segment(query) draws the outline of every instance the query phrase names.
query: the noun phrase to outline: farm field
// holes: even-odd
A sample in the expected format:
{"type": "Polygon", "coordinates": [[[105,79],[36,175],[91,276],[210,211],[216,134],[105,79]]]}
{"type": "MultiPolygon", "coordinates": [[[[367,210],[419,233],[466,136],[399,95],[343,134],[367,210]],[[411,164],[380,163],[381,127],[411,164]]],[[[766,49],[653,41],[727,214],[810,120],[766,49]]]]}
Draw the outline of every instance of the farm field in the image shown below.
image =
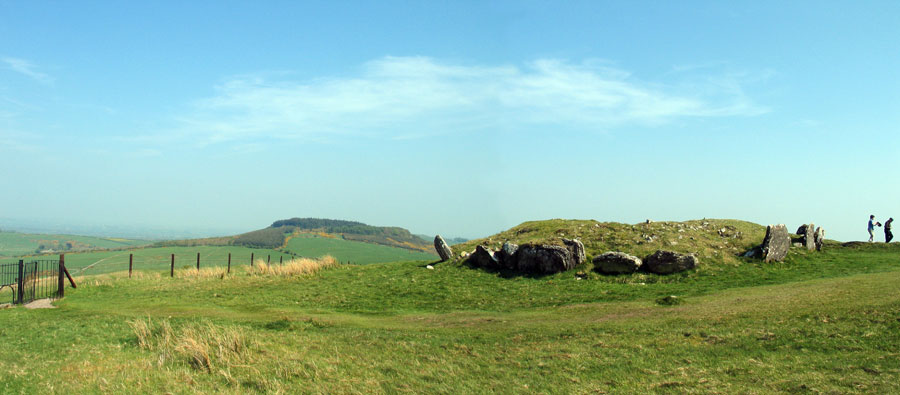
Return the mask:
{"type": "MultiPolygon", "coordinates": [[[[125,250],[76,253],[69,253],[65,254],[66,266],[72,275],[93,275],[128,270],[129,254],[134,254],[134,271],[163,272],[168,273],[171,263],[171,253],[176,255],[175,266],[176,270],[196,267],[197,254],[200,253],[201,267],[227,266],[228,253],[232,253],[232,266],[249,265],[252,253],[255,259],[267,259],[271,256],[272,262],[277,263],[280,258],[289,259],[290,255],[270,249],[260,249],[232,246],[198,246],[196,247],[176,247],[140,248],[125,250]]],[[[0,258],[0,263],[12,263],[17,262],[19,258],[0,258]]],[[[54,259],[59,255],[46,255],[37,258],[54,259]]]]}
{"type": "Polygon", "coordinates": [[[573,271],[549,276],[511,276],[444,262],[429,270],[422,261],[364,265],[340,265],[312,275],[289,277],[251,275],[240,269],[235,275],[170,278],[148,274],[129,279],[118,273],[79,278],[82,285],[48,310],[0,309],[0,338],[17,340],[0,342],[0,392],[23,393],[108,392],[202,392],[373,393],[420,392],[585,393],[789,393],[897,393],[900,389],[900,248],[896,245],[834,246],[816,254],[793,248],[786,262],[766,264],[752,259],[669,276],[641,274],[602,277],[591,272],[590,264],[573,271]],[[662,303],[662,297],[672,295],[681,303],[662,303]],[[79,380],[58,380],[62,376],[78,376],[79,380]]]}
{"type": "Polygon", "coordinates": [[[437,255],[433,254],[376,244],[345,240],[338,238],[329,238],[311,234],[301,234],[291,238],[287,244],[286,250],[301,256],[312,257],[318,257],[328,254],[341,262],[350,262],[354,264],[365,264],[420,260],[437,260],[437,255]]]}
{"type": "Polygon", "coordinates": [[[106,249],[115,249],[150,245],[152,241],[117,238],[104,238],[87,236],[46,234],[32,234],[12,232],[0,232],[0,256],[17,256],[33,253],[43,245],[46,249],[64,250],[68,241],[73,250],[106,249]]]}

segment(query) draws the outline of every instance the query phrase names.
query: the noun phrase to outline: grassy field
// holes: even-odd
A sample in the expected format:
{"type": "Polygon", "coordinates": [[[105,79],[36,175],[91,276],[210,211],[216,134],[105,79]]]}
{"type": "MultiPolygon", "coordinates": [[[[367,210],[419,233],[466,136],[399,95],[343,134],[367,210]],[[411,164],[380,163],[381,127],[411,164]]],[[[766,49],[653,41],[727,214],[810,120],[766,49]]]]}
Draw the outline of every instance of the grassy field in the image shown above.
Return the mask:
{"type": "Polygon", "coordinates": [[[288,241],[286,250],[302,256],[317,257],[327,254],[342,262],[351,262],[355,264],[365,264],[419,260],[433,260],[438,257],[434,254],[400,248],[354,241],[345,240],[338,238],[331,238],[310,234],[300,234],[293,237],[288,241]]]}
{"type": "Polygon", "coordinates": [[[16,340],[0,342],[0,392],[21,393],[106,392],[160,392],[447,393],[710,393],[897,393],[900,383],[900,246],[882,244],[832,248],[817,254],[794,249],[786,262],[771,264],[740,260],[740,264],[707,265],[692,273],[667,277],[641,274],[605,277],[582,274],[591,268],[542,277],[511,276],[445,263],[426,270],[424,262],[337,266],[309,276],[275,277],[239,273],[223,278],[215,276],[171,279],[151,274],[128,280],[118,273],[86,278],[51,310],[0,309],[0,339],[16,340]],[[671,295],[680,303],[661,303],[661,297],[671,295]]]}
{"type": "MultiPolygon", "coordinates": [[[[227,266],[228,253],[232,253],[232,266],[249,265],[252,253],[255,259],[270,259],[276,263],[282,258],[286,259],[291,258],[289,254],[269,249],[257,249],[233,246],[199,246],[195,247],[176,247],[142,248],[126,250],[73,253],[65,254],[66,266],[73,275],[87,275],[100,274],[121,271],[128,271],[129,255],[133,253],[133,263],[135,271],[164,272],[168,273],[171,263],[171,255],[176,254],[175,269],[196,268],[197,254],[200,253],[201,267],[227,266]]],[[[18,262],[18,258],[0,258],[0,263],[11,263],[18,262]]],[[[44,258],[55,259],[59,255],[44,255],[37,258],[44,258]]]]}
{"type": "Polygon", "coordinates": [[[152,241],[115,238],[103,238],[86,236],[43,234],[33,234],[9,232],[0,232],[0,256],[16,256],[34,253],[42,245],[45,249],[66,250],[66,242],[70,245],[72,250],[113,249],[150,245],[152,241]]]}

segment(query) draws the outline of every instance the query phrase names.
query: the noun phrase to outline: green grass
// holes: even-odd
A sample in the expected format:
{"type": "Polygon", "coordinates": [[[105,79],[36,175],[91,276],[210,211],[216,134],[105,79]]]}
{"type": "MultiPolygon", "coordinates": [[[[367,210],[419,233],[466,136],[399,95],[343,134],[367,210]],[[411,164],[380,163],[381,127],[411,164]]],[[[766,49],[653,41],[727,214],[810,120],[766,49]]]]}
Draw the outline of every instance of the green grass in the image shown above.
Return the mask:
{"type": "Polygon", "coordinates": [[[302,256],[313,257],[319,257],[327,254],[332,256],[340,262],[349,262],[362,265],[376,263],[419,260],[436,260],[437,255],[400,248],[354,241],[345,240],[338,238],[328,238],[316,235],[302,233],[289,240],[286,250],[302,256]]]}
{"type": "Polygon", "coordinates": [[[0,232],[0,256],[16,256],[34,253],[43,244],[47,249],[64,250],[67,242],[71,242],[74,250],[107,249],[115,249],[149,245],[151,241],[116,238],[105,238],[85,236],[45,234],[32,234],[8,232],[0,232]]]}
{"type": "Polygon", "coordinates": [[[169,278],[152,276],[130,279],[118,274],[87,278],[52,310],[0,309],[0,353],[0,393],[138,392],[443,393],[897,393],[900,383],[900,245],[833,247],[817,254],[794,248],[784,263],[764,264],[753,261],[706,265],[689,274],[669,276],[639,274],[607,277],[590,274],[590,267],[544,277],[512,276],[445,262],[427,270],[424,262],[340,266],[309,276],[279,278],[238,273],[227,278],[169,278]],[[661,306],[656,300],[669,295],[678,296],[679,305],[661,306]],[[147,329],[142,336],[133,328],[143,323],[147,329]]]}

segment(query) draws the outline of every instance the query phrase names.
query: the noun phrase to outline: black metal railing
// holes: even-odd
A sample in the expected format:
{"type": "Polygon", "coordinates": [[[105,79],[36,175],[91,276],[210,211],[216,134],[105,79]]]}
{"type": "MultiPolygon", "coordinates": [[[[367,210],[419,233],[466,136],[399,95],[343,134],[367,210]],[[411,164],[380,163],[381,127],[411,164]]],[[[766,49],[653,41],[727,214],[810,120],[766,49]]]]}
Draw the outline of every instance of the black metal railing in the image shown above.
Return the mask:
{"type": "Polygon", "coordinates": [[[44,260],[21,260],[17,263],[0,265],[0,303],[7,300],[14,304],[23,304],[39,299],[49,298],[54,299],[62,296],[63,287],[60,261],[56,259],[46,259],[44,260]]]}

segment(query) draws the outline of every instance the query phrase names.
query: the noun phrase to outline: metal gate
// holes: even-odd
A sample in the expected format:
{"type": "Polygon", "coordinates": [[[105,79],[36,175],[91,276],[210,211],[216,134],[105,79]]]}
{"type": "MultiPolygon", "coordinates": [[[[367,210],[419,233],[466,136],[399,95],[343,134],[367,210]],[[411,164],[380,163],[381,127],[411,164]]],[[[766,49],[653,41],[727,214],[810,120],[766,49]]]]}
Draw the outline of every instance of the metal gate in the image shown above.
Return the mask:
{"type": "MultiPolygon", "coordinates": [[[[63,272],[59,270],[62,266],[59,259],[42,259],[40,260],[21,260],[17,263],[0,265],[0,297],[14,304],[23,304],[39,299],[50,298],[55,299],[63,296],[64,289],[63,282],[63,272]]],[[[0,299],[0,303],[5,302],[0,299]]]]}

